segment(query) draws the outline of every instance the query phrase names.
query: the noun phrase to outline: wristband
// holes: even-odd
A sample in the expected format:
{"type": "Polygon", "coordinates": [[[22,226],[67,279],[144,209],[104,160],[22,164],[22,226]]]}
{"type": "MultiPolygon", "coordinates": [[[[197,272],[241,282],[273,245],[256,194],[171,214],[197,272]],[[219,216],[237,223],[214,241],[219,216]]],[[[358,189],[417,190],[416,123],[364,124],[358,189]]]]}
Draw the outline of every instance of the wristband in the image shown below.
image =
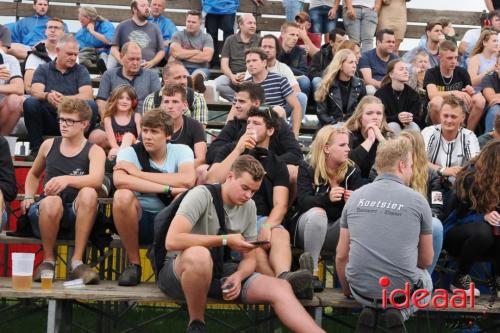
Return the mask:
{"type": "Polygon", "coordinates": [[[32,195],[25,195],[24,198],[24,200],[33,200],[34,198],[34,196],[32,195]]]}
{"type": "Polygon", "coordinates": [[[262,226],[262,228],[267,228],[271,229],[272,227],[272,225],[268,223],[264,223],[262,226]]]}
{"type": "Polygon", "coordinates": [[[229,235],[222,235],[222,246],[227,246],[228,236],[229,235]]]}
{"type": "Polygon", "coordinates": [[[163,192],[168,194],[169,193],[171,192],[171,189],[169,185],[165,185],[163,191],[163,192]]]}
{"type": "Polygon", "coordinates": [[[444,167],[441,168],[437,171],[440,176],[444,176],[444,172],[446,168],[444,167]]]}

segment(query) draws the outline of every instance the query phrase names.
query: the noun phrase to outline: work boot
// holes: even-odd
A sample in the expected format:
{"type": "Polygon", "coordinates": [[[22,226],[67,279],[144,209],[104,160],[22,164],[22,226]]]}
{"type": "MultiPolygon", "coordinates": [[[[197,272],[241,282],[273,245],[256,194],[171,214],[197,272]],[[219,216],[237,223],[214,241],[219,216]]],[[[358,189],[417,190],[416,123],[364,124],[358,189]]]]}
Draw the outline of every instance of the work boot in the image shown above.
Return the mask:
{"type": "Polygon", "coordinates": [[[84,285],[91,284],[97,284],[99,281],[99,277],[97,273],[89,266],[85,264],[79,264],[75,269],[71,271],[71,278],[73,279],[77,279],[81,278],[83,281],[84,285]]]}
{"type": "Polygon", "coordinates": [[[122,273],[119,278],[118,283],[118,285],[123,286],[135,286],[139,284],[141,280],[142,273],[142,269],[140,265],[134,264],[130,264],[122,273]]]}
{"type": "Polygon", "coordinates": [[[377,326],[378,314],[376,310],[372,308],[368,307],[364,307],[359,316],[356,327],[355,332],[356,333],[370,333],[375,332],[377,326]]]}

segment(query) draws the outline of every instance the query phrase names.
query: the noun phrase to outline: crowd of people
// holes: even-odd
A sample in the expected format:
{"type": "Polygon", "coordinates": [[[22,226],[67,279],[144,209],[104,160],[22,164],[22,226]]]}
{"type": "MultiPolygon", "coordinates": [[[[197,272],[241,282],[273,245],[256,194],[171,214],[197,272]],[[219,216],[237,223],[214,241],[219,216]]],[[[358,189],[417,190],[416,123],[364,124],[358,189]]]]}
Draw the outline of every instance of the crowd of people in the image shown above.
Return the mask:
{"type": "MultiPolygon", "coordinates": [[[[284,324],[297,333],[321,331],[297,300],[324,290],[317,265],[322,250],[336,251],[336,269],[344,293],[365,306],[357,322],[360,332],[375,329],[381,302],[380,276],[389,277],[392,290],[410,282],[413,288],[432,289],[431,274],[443,247],[460,263],[449,288],[470,291],[472,264],[485,256],[493,260],[495,286],[500,291],[500,108],[499,11],[491,7],[485,29],[470,29],[459,43],[449,19],[428,22],[418,45],[399,59],[398,50],[405,33],[406,2],[373,0],[312,1],[306,13],[300,0],[283,1],[287,19],[281,27],[279,38],[272,34],[259,36],[256,18],[250,13],[236,17],[240,1],[203,1],[203,11],[187,11],[185,29],[180,31],[164,14],[165,0],[132,0],[131,17],[115,27],[92,7],[79,7],[78,15],[82,28],[71,36],[63,20],[47,16],[48,0],[34,0],[34,15],[0,28],[0,136],[11,135],[22,115],[29,139],[33,165],[28,174],[21,209],[29,219],[35,236],[41,238],[44,257],[33,278],[38,281],[42,270],[55,270],[54,244],[59,236],[75,239],[70,275],[89,284],[99,282],[98,274],[84,262],[84,250],[96,220],[99,197],[113,197],[113,220],[130,262],[117,281],[120,286],[136,286],[143,276],[138,247],[153,243],[155,218],[176,207],[163,241],[168,253],[157,274],[158,286],[169,296],[187,300],[190,318],[188,332],[203,332],[206,295],[249,303],[270,303],[284,324]],[[223,73],[214,80],[220,96],[233,103],[225,125],[209,146],[205,135],[209,110],[204,95],[206,82],[217,65],[223,73]],[[317,113],[319,124],[305,159],[298,140],[304,115],[309,107],[317,113]],[[88,68],[95,66],[102,73],[95,99],[88,68]],[[292,270],[292,245],[304,249],[297,271],[292,270]],[[221,247],[230,249],[223,259],[212,250],[221,247]],[[344,31],[337,23],[338,14],[343,16],[344,31]],[[218,29],[223,30],[224,42],[218,40],[218,29]],[[42,193],[37,191],[43,177],[42,193]]],[[[6,203],[14,199],[17,191],[7,142],[0,137],[0,213],[6,222],[6,203]]],[[[386,325],[398,333],[415,308],[384,312],[386,325]]]]}

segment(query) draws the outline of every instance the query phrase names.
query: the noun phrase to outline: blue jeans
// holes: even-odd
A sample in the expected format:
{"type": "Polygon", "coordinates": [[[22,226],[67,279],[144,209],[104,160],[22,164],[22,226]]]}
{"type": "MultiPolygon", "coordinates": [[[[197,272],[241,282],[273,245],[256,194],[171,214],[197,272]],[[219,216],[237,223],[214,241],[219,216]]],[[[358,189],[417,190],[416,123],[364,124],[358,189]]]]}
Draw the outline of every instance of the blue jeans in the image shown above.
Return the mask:
{"type": "MultiPolygon", "coordinates": [[[[295,93],[300,103],[302,116],[301,121],[303,120],[306,112],[307,106],[308,97],[302,92],[298,93],[295,93]]],[[[286,114],[290,119],[290,124],[294,123],[293,122],[292,113],[292,107],[287,103],[284,107],[286,114]]]]}
{"type": "Polygon", "coordinates": [[[310,30],[314,33],[320,33],[325,34],[336,28],[336,19],[332,20],[328,19],[328,13],[332,7],[324,5],[323,6],[315,7],[309,10],[309,13],[312,25],[310,30]]]}
{"type": "Polygon", "coordinates": [[[428,271],[431,275],[434,270],[440,255],[442,249],[443,241],[443,227],[442,223],[438,218],[434,217],[432,219],[432,231],[433,243],[434,257],[431,266],[427,268],[428,271]]]}
{"type": "Polygon", "coordinates": [[[297,80],[300,88],[303,93],[307,96],[309,96],[311,86],[311,82],[309,78],[310,77],[304,76],[306,75],[303,75],[296,77],[297,80]]]}
{"type": "Polygon", "coordinates": [[[486,112],[485,123],[485,132],[489,132],[494,130],[494,126],[495,118],[496,114],[499,113],[500,109],[500,104],[499,106],[498,104],[488,108],[486,112]]]}
{"type": "Polygon", "coordinates": [[[377,25],[378,21],[378,16],[376,12],[371,8],[363,7],[354,8],[356,18],[352,19],[348,17],[346,8],[344,6],[343,11],[343,18],[345,29],[349,37],[349,38],[361,43],[361,52],[365,52],[371,50],[373,47],[373,40],[377,25]]]}
{"type": "Polygon", "coordinates": [[[321,77],[314,77],[311,81],[312,89],[313,94],[317,91],[321,84],[321,77]]]}
{"type": "Polygon", "coordinates": [[[303,0],[302,1],[296,0],[283,0],[283,6],[285,10],[286,20],[288,21],[295,22],[295,17],[297,13],[303,10],[304,4],[303,0]]]}
{"type": "Polygon", "coordinates": [[[200,72],[203,76],[205,81],[209,79],[210,77],[210,71],[208,68],[200,67],[202,68],[186,67],[186,69],[191,76],[195,76],[193,75],[200,72]]]}

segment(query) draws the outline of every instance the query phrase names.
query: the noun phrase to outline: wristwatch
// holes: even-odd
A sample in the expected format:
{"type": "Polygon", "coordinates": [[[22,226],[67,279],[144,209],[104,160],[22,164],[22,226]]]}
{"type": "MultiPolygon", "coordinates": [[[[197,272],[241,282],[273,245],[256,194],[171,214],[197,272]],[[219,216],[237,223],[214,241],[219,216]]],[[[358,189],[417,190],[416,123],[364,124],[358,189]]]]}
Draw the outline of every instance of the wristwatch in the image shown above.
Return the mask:
{"type": "Polygon", "coordinates": [[[444,167],[441,168],[437,170],[438,175],[443,176],[444,176],[444,172],[446,168],[444,167]]]}

